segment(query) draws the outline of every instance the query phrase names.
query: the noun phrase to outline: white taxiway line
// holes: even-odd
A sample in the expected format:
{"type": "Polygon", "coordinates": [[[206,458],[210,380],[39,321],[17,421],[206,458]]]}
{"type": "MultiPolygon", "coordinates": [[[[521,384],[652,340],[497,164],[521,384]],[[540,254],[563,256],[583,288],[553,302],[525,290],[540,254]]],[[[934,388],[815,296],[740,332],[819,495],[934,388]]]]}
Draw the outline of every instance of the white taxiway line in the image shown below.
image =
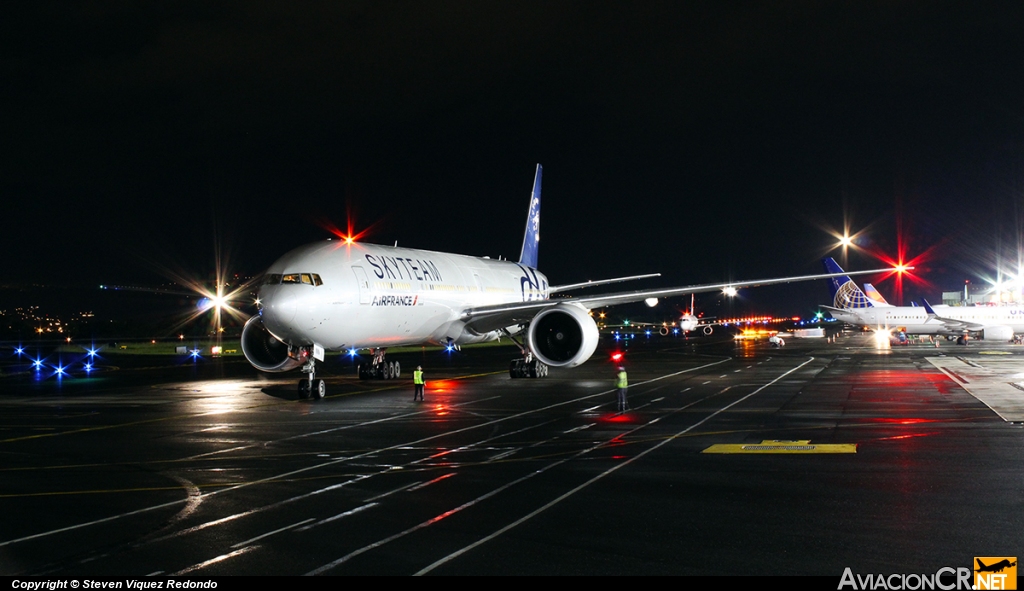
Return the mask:
{"type": "MultiPolygon", "coordinates": [[[[610,439],[602,441],[571,456],[559,460],[505,484],[461,505],[402,531],[355,550],[338,559],[305,574],[308,576],[321,575],[360,555],[430,526],[492,497],[516,485],[541,474],[549,470],[607,445],[608,441],[633,433],[658,422],[665,417],[679,412],[732,388],[728,387],[720,391],[709,395],[674,410],[668,415],[659,416],[646,423],[610,439]]],[[[757,393],[814,359],[811,359],[755,391],[724,407],[678,434],[626,462],[605,473],[610,473],[696,427],[718,414],[757,393]]],[[[417,573],[422,574],[474,547],[521,523],[546,508],[546,506],[495,534],[436,563],[417,573]]],[[[602,475],[572,490],[548,505],[550,506],[604,476],[602,475]]],[[[686,372],[684,371],[656,378],[643,383],[648,383],[686,372]]]]}
{"type": "Polygon", "coordinates": [[[254,542],[281,532],[289,530],[305,524],[315,520],[315,518],[309,518],[298,522],[258,536],[242,542],[232,545],[231,548],[237,548],[242,546],[246,546],[254,542]]]}
{"type": "MultiPolygon", "coordinates": [[[[405,446],[414,445],[438,438],[488,426],[516,418],[610,393],[614,389],[611,389],[583,396],[471,426],[442,433],[410,442],[395,445],[319,464],[205,493],[201,498],[205,498],[251,486],[279,480],[303,473],[405,446]]],[[[0,542],[1,547],[87,527],[188,502],[190,498],[184,498],[111,516],[0,542]]],[[[731,357],[719,361],[665,375],[635,384],[638,386],[731,361],[731,357]]],[[[342,429],[379,423],[400,417],[389,417],[318,432],[327,433],[342,429]]],[[[249,514],[258,510],[245,512],[218,522],[249,514]]],[[[318,494],[335,487],[329,487],[309,494],[318,494]]],[[[470,404],[484,401],[483,399],[465,403],[470,404]]],[[[334,486],[343,486],[355,480],[334,486]]],[[[311,495],[303,495],[299,498],[311,495]]]]}
{"type": "Polygon", "coordinates": [[[574,488],[532,512],[487,536],[437,561],[414,574],[417,576],[426,574],[438,567],[495,538],[536,516],[594,483],[669,443],[701,425],[730,408],[748,399],[792,373],[812,362],[814,358],[812,357],[802,364],[790,370],[752,392],[716,411],[692,425],[652,447],[594,477],[586,482],[574,488]]]}

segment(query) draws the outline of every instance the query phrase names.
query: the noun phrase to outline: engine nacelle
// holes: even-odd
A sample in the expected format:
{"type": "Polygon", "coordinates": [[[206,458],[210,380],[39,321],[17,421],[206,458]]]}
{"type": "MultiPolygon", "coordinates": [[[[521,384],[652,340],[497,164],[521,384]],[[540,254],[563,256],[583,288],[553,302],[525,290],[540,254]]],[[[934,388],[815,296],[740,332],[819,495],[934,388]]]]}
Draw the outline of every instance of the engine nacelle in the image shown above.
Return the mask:
{"type": "Polygon", "coordinates": [[[269,372],[285,372],[300,367],[303,362],[288,356],[288,345],[274,337],[264,326],[261,316],[257,315],[248,320],[243,329],[241,339],[241,345],[244,356],[253,366],[262,371],[269,372]]]}
{"type": "Polygon", "coordinates": [[[599,331],[594,320],[583,307],[575,304],[563,303],[554,306],[538,314],[530,323],[527,337],[529,348],[540,361],[547,365],[557,367],[572,367],[582,364],[593,355],[599,340],[599,331]]]}
{"type": "Polygon", "coordinates": [[[711,325],[706,325],[703,329],[703,334],[706,335],[710,335],[713,333],[713,329],[711,325]]]}
{"type": "Polygon", "coordinates": [[[993,326],[991,327],[987,327],[982,330],[982,338],[986,340],[999,341],[1009,341],[1013,339],[1013,329],[1009,326],[993,326]]]}

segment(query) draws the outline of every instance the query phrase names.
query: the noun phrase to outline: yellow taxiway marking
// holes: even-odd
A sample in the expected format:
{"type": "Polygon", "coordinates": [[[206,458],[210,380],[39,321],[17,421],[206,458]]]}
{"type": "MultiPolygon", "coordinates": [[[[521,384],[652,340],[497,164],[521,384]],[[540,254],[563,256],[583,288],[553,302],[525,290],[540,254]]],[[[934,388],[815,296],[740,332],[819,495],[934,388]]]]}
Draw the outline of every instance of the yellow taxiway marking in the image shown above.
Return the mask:
{"type": "Polygon", "coordinates": [[[804,454],[827,453],[856,453],[857,444],[811,444],[809,440],[764,440],[759,444],[715,444],[705,449],[702,453],[731,454],[804,454]]]}

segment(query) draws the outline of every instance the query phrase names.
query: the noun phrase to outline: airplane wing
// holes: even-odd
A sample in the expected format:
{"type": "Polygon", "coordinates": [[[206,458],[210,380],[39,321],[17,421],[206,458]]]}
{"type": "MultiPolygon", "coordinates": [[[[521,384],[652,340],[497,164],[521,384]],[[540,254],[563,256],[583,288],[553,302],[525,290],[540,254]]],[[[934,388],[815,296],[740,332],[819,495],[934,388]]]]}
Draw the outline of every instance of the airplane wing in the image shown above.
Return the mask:
{"type": "Polygon", "coordinates": [[[938,316],[933,308],[926,300],[922,298],[922,302],[925,308],[928,320],[935,320],[942,323],[944,327],[951,330],[962,331],[966,330],[971,331],[978,331],[984,329],[986,325],[938,316]]]}
{"type": "Polygon", "coordinates": [[[661,273],[640,275],[602,280],[590,281],[573,284],[569,284],[558,286],[553,286],[549,288],[548,293],[555,293],[615,283],[656,277],[660,277],[661,273]]]}
{"type": "Polygon", "coordinates": [[[583,296],[574,298],[564,298],[539,300],[484,306],[466,309],[460,318],[468,328],[478,333],[483,333],[514,325],[527,323],[537,314],[545,309],[564,303],[576,303],[589,309],[642,301],[653,298],[661,298],[725,290],[785,283],[826,279],[839,276],[891,272],[891,268],[864,271],[823,274],[700,285],[583,296]]]}

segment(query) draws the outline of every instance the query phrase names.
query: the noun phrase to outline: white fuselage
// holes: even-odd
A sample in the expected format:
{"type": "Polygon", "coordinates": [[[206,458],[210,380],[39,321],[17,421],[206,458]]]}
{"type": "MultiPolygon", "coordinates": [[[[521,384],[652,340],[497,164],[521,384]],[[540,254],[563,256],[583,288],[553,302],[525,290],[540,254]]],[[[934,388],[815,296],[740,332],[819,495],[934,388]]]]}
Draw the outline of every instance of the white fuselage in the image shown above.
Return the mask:
{"type": "MultiPolygon", "coordinates": [[[[866,308],[829,313],[836,319],[854,324],[876,328],[903,328],[907,334],[961,334],[963,330],[952,329],[938,318],[929,318],[926,310],[922,307],[891,306],[866,308]]],[[[943,307],[934,308],[939,317],[986,327],[1011,327],[1014,333],[1024,333],[1024,308],[1013,306],[943,307]]]]}
{"type": "Polygon", "coordinates": [[[461,318],[465,310],[475,307],[548,298],[548,281],[543,274],[518,263],[422,250],[357,243],[327,241],[298,248],[283,256],[267,269],[264,284],[259,287],[262,320],[267,330],[278,339],[295,346],[319,345],[328,350],[453,342],[459,344],[495,340],[499,332],[478,334],[465,328],[461,318]],[[316,276],[311,282],[295,281],[294,275],[316,276]],[[277,276],[291,276],[292,282],[281,282],[277,276]]]}

